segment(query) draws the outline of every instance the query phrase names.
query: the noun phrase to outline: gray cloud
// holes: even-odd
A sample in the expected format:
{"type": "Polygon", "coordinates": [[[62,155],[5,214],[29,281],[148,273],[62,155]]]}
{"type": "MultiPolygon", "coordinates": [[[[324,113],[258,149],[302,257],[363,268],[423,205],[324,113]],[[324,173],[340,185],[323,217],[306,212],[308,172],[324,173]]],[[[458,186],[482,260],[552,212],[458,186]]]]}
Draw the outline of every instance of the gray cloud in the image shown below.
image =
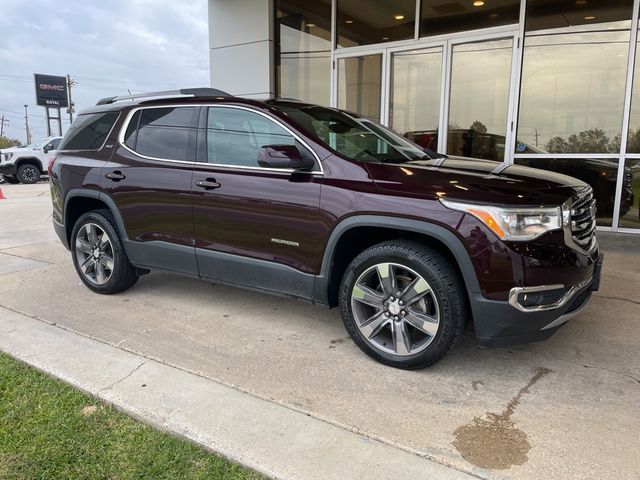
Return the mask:
{"type": "MultiPolygon", "coordinates": [[[[77,111],[94,104],[99,98],[111,95],[126,94],[128,89],[134,92],[194,86],[205,86],[209,85],[207,10],[207,0],[109,0],[102,3],[77,0],[54,1],[50,0],[2,0],[0,22],[0,115],[6,115],[10,122],[6,135],[24,140],[23,104],[29,104],[30,122],[34,138],[46,136],[44,108],[35,105],[33,73],[60,75],[70,74],[78,83],[72,91],[77,111]]],[[[64,129],[68,123],[68,117],[63,110],[64,129]]]]}

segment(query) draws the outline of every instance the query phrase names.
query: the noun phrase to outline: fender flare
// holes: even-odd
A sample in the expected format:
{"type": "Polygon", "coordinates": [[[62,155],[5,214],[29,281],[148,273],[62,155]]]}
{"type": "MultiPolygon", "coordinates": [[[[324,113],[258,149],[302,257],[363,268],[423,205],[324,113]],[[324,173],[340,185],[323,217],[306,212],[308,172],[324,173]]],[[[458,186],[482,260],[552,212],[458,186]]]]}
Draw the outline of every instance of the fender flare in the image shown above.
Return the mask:
{"type": "Polygon", "coordinates": [[[321,271],[317,277],[314,287],[314,297],[317,303],[329,304],[328,293],[331,280],[330,275],[337,244],[344,233],[353,228],[360,227],[375,227],[406,231],[421,234],[439,241],[446,246],[454,258],[461,273],[470,300],[481,291],[477,276],[469,255],[461,239],[449,229],[426,221],[379,215],[355,215],[342,220],[333,230],[327,242],[322,262],[321,271]]]}
{"type": "Polygon", "coordinates": [[[120,213],[115,203],[111,197],[97,190],[82,188],[76,188],[78,189],[73,189],[68,192],[65,198],[64,205],[64,217],[63,219],[65,228],[70,226],[67,225],[68,203],[72,198],[83,197],[93,198],[102,202],[107,206],[114,218],[118,227],[121,236],[123,241],[128,240],[127,233],[120,213]]]}
{"type": "Polygon", "coordinates": [[[35,165],[39,168],[40,172],[45,173],[46,171],[43,167],[42,161],[36,157],[20,157],[14,161],[15,171],[17,172],[18,168],[24,163],[34,164],[35,165]]]}

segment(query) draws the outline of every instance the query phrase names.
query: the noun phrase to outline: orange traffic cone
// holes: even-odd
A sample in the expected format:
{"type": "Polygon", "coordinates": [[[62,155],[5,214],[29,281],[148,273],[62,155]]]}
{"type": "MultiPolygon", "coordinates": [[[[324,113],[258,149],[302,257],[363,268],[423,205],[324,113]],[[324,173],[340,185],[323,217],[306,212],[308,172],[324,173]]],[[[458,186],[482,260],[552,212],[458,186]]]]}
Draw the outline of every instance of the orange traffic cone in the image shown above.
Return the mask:
{"type": "Polygon", "coordinates": [[[2,188],[0,188],[0,200],[3,199],[5,199],[6,198],[3,193],[2,188]]]}

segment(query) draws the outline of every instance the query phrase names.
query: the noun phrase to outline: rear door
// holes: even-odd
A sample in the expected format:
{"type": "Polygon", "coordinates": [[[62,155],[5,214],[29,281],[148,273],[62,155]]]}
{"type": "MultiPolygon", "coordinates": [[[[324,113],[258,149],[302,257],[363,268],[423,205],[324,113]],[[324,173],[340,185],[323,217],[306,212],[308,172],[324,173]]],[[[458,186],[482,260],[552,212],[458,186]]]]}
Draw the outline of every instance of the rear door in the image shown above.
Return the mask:
{"type": "Polygon", "coordinates": [[[197,275],[191,196],[191,187],[195,154],[196,127],[198,107],[188,105],[184,106],[151,106],[133,109],[128,115],[121,132],[116,150],[103,174],[102,184],[103,190],[115,203],[122,217],[127,237],[127,252],[133,264],[197,275]]]}
{"type": "Polygon", "coordinates": [[[199,147],[202,152],[195,167],[193,187],[194,217],[198,263],[201,276],[273,291],[283,291],[310,299],[313,283],[313,273],[317,273],[321,259],[323,230],[318,213],[322,175],[320,162],[314,152],[287,126],[264,112],[241,106],[219,105],[208,107],[202,112],[199,147]],[[312,172],[296,172],[292,170],[263,168],[257,162],[259,147],[272,144],[296,145],[303,154],[314,158],[316,165],[312,172]]]}

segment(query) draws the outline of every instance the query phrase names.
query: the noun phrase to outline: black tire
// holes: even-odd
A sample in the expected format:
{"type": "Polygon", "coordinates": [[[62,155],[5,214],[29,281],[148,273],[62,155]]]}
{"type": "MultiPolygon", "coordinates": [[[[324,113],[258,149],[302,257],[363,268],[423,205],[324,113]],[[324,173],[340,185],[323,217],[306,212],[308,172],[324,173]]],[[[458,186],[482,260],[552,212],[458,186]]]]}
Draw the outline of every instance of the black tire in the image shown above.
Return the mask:
{"type": "MultiPolygon", "coordinates": [[[[352,339],[367,355],[384,364],[401,369],[419,369],[433,364],[442,358],[457,344],[464,332],[468,316],[468,298],[464,284],[456,268],[452,266],[448,259],[435,250],[418,242],[402,240],[396,240],[380,243],[367,249],[358,255],[347,268],[343,277],[340,290],[340,305],[344,324],[352,339]],[[437,310],[439,320],[436,333],[431,336],[425,335],[423,350],[413,353],[410,349],[401,356],[382,350],[379,345],[366,338],[357,323],[352,306],[359,305],[352,295],[356,282],[374,266],[390,262],[397,268],[407,267],[427,281],[430,301],[437,310]]],[[[399,312],[410,317],[410,307],[407,301],[406,311],[399,312]]],[[[388,323],[386,328],[393,332],[394,323],[388,323]]],[[[383,314],[388,317],[388,310],[382,307],[383,314]]],[[[405,323],[414,332],[411,324],[405,323]]],[[[380,335],[386,335],[382,329],[380,335]]]]}
{"type": "Polygon", "coordinates": [[[37,183],[40,179],[41,173],[40,169],[35,165],[27,163],[19,166],[17,172],[17,178],[21,183],[26,184],[33,184],[37,183]]]}
{"type": "Polygon", "coordinates": [[[135,284],[139,277],[137,269],[131,265],[125,251],[114,218],[108,210],[99,210],[83,214],[76,222],[73,229],[70,243],[73,261],[78,275],[85,285],[95,293],[104,294],[114,294],[127,290],[135,284]],[[98,284],[91,280],[82,270],[79,263],[81,254],[76,247],[79,234],[89,224],[97,225],[107,236],[112,250],[113,268],[105,283],[98,284]]]}

